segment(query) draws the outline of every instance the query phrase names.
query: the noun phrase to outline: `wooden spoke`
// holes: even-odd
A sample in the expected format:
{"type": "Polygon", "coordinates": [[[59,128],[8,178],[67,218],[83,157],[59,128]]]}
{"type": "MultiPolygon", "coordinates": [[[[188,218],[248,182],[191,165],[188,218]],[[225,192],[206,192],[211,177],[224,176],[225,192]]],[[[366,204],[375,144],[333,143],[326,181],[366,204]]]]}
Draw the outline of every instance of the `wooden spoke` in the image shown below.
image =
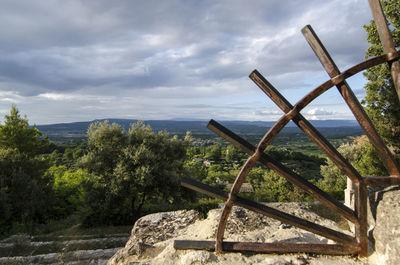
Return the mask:
{"type": "MultiPolygon", "coordinates": [[[[297,227],[305,230],[325,237],[331,239],[335,241],[349,246],[353,246],[357,245],[357,240],[353,237],[348,235],[334,230],[311,222],[275,209],[248,199],[243,198],[238,196],[235,200],[235,204],[242,207],[256,212],[283,222],[297,227]]],[[[197,181],[186,178],[181,180],[181,185],[190,189],[212,196],[217,198],[226,200],[229,195],[225,192],[197,181]]]]}
{"type": "MultiPolygon", "coordinates": [[[[378,133],[367,115],[356,97],[345,80],[337,85],[337,88],[351,110],[372,144],[378,152],[391,175],[400,177],[400,168],[396,161],[378,133]]],[[[321,42],[309,24],[302,29],[303,34],[325,69],[331,78],[332,78],[340,74],[340,71],[321,42]]]]}
{"type": "MultiPolygon", "coordinates": [[[[369,2],[377,29],[379,36],[381,42],[385,53],[395,53],[396,51],[394,43],[383,12],[381,4],[379,0],[369,0],[369,2]]],[[[393,61],[390,65],[391,73],[399,100],[400,102],[400,63],[397,59],[397,61],[393,61]]]]}
{"type": "MultiPolygon", "coordinates": [[[[362,177],[359,174],[349,162],[318,132],[314,126],[304,118],[301,114],[297,114],[293,120],[298,127],[307,135],[308,135],[313,142],[346,174],[353,182],[358,183],[362,177]]],[[[286,113],[287,113],[293,109],[293,107],[278,91],[275,87],[271,84],[255,69],[250,75],[250,77],[261,89],[266,94],[286,113]]]]}
{"type": "MultiPolygon", "coordinates": [[[[280,175],[286,178],[288,181],[297,186],[322,203],[331,209],[337,212],[345,218],[354,223],[358,223],[357,217],[354,211],[333,198],[305,179],[296,174],[286,167],[263,152],[260,155],[259,162],[263,164],[280,175]]],[[[255,153],[256,148],[242,138],[220,124],[213,120],[211,120],[207,126],[211,130],[234,145],[241,150],[251,155],[255,153]]]]}
{"type": "MultiPolygon", "coordinates": [[[[240,251],[249,252],[272,253],[280,254],[289,253],[300,253],[298,252],[317,254],[340,255],[351,255],[357,253],[357,248],[353,247],[345,246],[338,244],[317,244],[295,243],[270,243],[248,242],[235,242],[225,241],[222,245],[222,250],[232,252],[240,251]]],[[[184,250],[190,249],[214,251],[215,249],[215,241],[206,241],[178,240],[174,240],[174,248],[184,250]]]]}

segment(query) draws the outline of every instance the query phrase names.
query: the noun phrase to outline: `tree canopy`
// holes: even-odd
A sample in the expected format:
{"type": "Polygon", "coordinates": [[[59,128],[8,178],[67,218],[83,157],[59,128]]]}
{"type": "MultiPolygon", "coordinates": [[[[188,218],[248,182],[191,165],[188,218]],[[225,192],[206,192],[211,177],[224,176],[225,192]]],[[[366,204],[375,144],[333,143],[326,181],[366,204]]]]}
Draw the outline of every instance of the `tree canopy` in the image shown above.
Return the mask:
{"type": "Polygon", "coordinates": [[[135,124],[127,131],[117,124],[110,124],[106,121],[91,124],[88,130],[88,154],[82,157],[81,167],[88,170],[93,176],[87,187],[88,191],[87,200],[90,210],[90,214],[87,219],[87,223],[96,223],[115,224],[130,223],[139,216],[143,205],[146,200],[156,200],[173,201],[173,196],[179,189],[181,177],[183,173],[183,164],[186,153],[186,143],[176,137],[169,137],[167,132],[154,133],[150,126],[146,126],[141,122],[135,124]]]}
{"type": "Polygon", "coordinates": [[[14,223],[26,223],[43,221],[51,207],[48,199],[51,194],[51,181],[48,175],[45,174],[48,165],[46,160],[37,156],[48,144],[47,138],[41,138],[41,133],[34,127],[29,127],[28,120],[21,117],[17,108],[13,105],[9,115],[5,115],[5,124],[0,126],[0,223],[0,233],[14,223]]]}
{"type": "MultiPolygon", "coordinates": [[[[362,102],[366,108],[367,113],[375,125],[378,131],[389,146],[391,146],[395,153],[400,154],[400,103],[396,93],[388,64],[382,64],[375,67],[368,69],[364,74],[368,81],[365,87],[367,93],[365,98],[362,102]]],[[[382,4],[391,32],[396,49],[400,47],[400,0],[383,0],[382,4]]],[[[374,21],[372,20],[369,25],[364,26],[367,32],[367,40],[371,45],[366,52],[366,58],[383,54],[383,50],[374,21]]]]}
{"type": "Polygon", "coordinates": [[[5,121],[4,125],[0,125],[0,146],[3,148],[17,149],[20,152],[28,155],[32,157],[42,152],[48,144],[48,137],[42,137],[41,133],[35,126],[29,127],[28,121],[26,117],[22,118],[18,110],[15,105],[12,105],[9,115],[4,115],[5,121]]]}

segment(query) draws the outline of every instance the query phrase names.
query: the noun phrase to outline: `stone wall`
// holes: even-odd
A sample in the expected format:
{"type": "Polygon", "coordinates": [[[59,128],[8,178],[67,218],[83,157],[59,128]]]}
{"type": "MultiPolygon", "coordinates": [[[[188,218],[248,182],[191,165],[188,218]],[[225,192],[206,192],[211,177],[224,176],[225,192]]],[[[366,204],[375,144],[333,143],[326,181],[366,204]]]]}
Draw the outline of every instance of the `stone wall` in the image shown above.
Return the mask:
{"type": "Polygon", "coordinates": [[[369,224],[371,228],[369,232],[369,237],[372,247],[373,252],[370,258],[371,262],[375,262],[375,264],[398,265],[400,260],[400,187],[388,187],[386,188],[382,188],[370,189],[370,207],[369,224]]]}

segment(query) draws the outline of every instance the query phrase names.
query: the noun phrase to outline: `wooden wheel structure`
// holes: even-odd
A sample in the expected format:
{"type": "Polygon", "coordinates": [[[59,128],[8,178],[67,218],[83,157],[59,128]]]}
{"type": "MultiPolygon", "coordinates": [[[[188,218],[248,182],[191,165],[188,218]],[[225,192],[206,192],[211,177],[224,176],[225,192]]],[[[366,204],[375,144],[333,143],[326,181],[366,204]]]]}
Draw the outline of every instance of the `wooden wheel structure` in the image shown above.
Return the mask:
{"type": "Polygon", "coordinates": [[[270,83],[255,69],[249,76],[267,96],[285,113],[264,136],[256,147],[212,119],[206,127],[250,155],[239,172],[229,193],[223,191],[188,178],[182,180],[181,185],[190,189],[221,199],[225,200],[218,226],[215,241],[176,240],[173,245],[177,249],[201,249],[219,252],[232,251],[275,253],[287,253],[300,252],[337,255],[357,254],[362,257],[368,255],[368,239],[367,214],[368,186],[383,186],[400,185],[400,167],[380,136],[348,84],[346,79],[371,67],[384,63],[389,63],[397,94],[400,100],[400,66],[399,62],[400,54],[395,48],[379,0],[369,0],[370,5],[385,54],[372,58],[341,72],[336,65],[312,28],[308,25],[302,29],[302,33],[331,78],[314,89],[294,105],[281,95],[277,89],[270,83]],[[386,177],[362,177],[357,171],[318,131],[300,112],[316,98],[335,85],[385,165],[390,175],[386,177]],[[292,171],[265,153],[265,149],[286,125],[292,120],[326,155],[338,167],[342,170],[353,183],[354,188],[355,210],[338,201],[302,177],[292,171]],[[248,174],[257,161],[261,163],[285,178],[290,182],[355,225],[355,235],[349,235],[320,225],[242,197],[237,195],[248,174]],[[229,242],[223,241],[224,233],[231,210],[234,204],[335,241],[335,244],[277,243],[239,242],[229,242]]]}

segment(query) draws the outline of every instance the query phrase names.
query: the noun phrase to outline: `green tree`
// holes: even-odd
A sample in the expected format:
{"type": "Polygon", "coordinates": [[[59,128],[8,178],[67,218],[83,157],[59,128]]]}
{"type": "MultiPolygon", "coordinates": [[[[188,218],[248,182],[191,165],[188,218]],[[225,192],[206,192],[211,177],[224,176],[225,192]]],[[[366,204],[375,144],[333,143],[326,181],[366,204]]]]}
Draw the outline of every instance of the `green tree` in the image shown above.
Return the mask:
{"type": "Polygon", "coordinates": [[[84,202],[85,191],[84,190],[84,183],[90,180],[91,175],[81,169],[76,170],[76,171],[69,169],[64,165],[58,166],[54,165],[48,169],[47,174],[53,176],[54,180],[53,186],[54,196],[54,204],[52,212],[53,216],[58,218],[65,217],[76,212],[81,209],[84,202]]]}
{"type": "Polygon", "coordinates": [[[5,124],[0,126],[0,225],[1,229],[0,233],[11,227],[13,223],[18,223],[24,225],[36,223],[43,223],[50,213],[51,206],[52,180],[50,176],[45,173],[48,167],[48,162],[44,157],[38,156],[47,146],[48,142],[47,138],[41,138],[41,133],[34,127],[29,127],[27,119],[20,116],[17,108],[13,104],[10,114],[5,116],[5,124]]]}
{"type": "Polygon", "coordinates": [[[16,149],[20,152],[32,157],[43,152],[44,150],[49,144],[47,136],[43,138],[41,133],[35,126],[29,127],[28,121],[26,117],[22,118],[20,115],[18,110],[14,104],[11,108],[10,114],[4,116],[5,121],[4,125],[0,125],[0,146],[3,148],[16,149]]]}
{"type": "Polygon", "coordinates": [[[278,174],[271,170],[266,170],[263,176],[263,181],[255,185],[255,192],[254,197],[257,201],[268,202],[273,202],[277,201],[281,202],[298,201],[302,201],[306,200],[306,194],[278,174]]]}
{"type": "Polygon", "coordinates": [[[184,162],[184,167],[187,173],[186,173],[189,177],[197,180],[200,181],[204,180],[207,176],[207,169],[205,165],[201,162],[197,162],[192,160],[188,160],[184,162]]]}
{"type": "Polygon", "coordinates": [[[209,159],[215,161],[221,160],[220,159],[222,155],[222,148],[220,144],[213,144],[215,145],[208,146],[205,151],[205,155],[204,158],[209,159]]]}
{"type": "Polygon", "coordinates": [[[173,202],[175,194],[180,190],[180,179],[183,174],[183,164],[186,153],[186,142],[174,137],[170,138],[167,132],[154,133],[150,126],[146,126],[141,122],[133,125],[127,133],[120,125],[104,122],[92,124],[88,130],[88,152],[82,159],[81,166],[94,176],[86,185],[87,192],[86,201],[89,207],[89,214],[86,220],[87,223],[119,224],[130,223],[139,217],[143,206],[146,201],[159,200],[166,202],[173,202]]]}
{"type": "Polygon", "coordinates": [[[239,150],[232,145],[228,145],[226,149],[226,156],[225,158],[228,163],[236,163],[240,162],[240,160],[246,157],[244,153],[239,150]]]}
{"type": "MultiPolygon", "coordinates": [[[[393,149],[396,154],[400,154],[400,105],[389,70],[388,64],[382,64],[367,70],[364,74],[368,81],[365,87],[367,94],[365,98],[362,102],[366,108],[368,114],[386,143],[393,149]]],[[[400,0],[383,0],[382,6],[389,23],[394,43],[397,50],[400,46],[400,0]]],[[[366,58],[383,54],[383,50],[379,38],[374,21],[371,21],[369,25],[364,26],[368,34],[367,39],[371,45],[366,52],[366,58]]]]}
{"type": "MultiPolygon", "coordinates": [[[[376,151],[368,141],[365,135],[350,143],[342,144],[338,149],[339,153],[351,163],[355,169],[359,172],[362,177],[375,176],[384,176],[388,174],[385,168],[378,158],[379,157],[376,151]]],[[[321,165],[321,173],[324,178],[317,182],[319,187],[339,199],[344,199],[344,189],[346,188],[347,176],[330,160],[328,160],[326,165],[321,165]]]]}

